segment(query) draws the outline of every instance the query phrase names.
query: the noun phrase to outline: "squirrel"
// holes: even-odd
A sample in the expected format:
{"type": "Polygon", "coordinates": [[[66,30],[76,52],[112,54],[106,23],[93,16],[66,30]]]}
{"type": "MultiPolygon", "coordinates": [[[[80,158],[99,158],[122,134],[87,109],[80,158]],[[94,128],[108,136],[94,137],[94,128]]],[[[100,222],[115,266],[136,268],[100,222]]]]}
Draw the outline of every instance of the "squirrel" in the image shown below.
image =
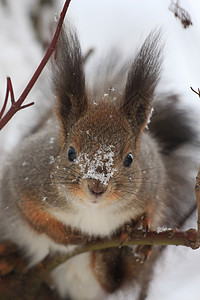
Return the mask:
{"type": "MultiPolygon", "coordinates": [[[[155,91],[160,78],[163,57],[159,30],[150,33],[132,63],[127,63],[128,71],[111,64],[114,71],[103,75],[102,82],[98,81],[93,88],[86,82],[83,59],[78,38],[75,29],[62,30],[54,57],[53,68],[53,86],[56,97],[56,110],[42,127],[25,138],[7,159],[1,175],[0,190],[0,239],[12,240],[29,260],[30,267],[43,260],[48,254],[71,251],[76,245],[66,245],[67,237],[67,228],[78,230],[83,234],[93,238],[110,237],[125,224],[136,222],[143,216],[145,229],[155,230],[159,227],[180,227],[191,210],[195,207],[194,184],[198,164],[197,135],[191,124],[186,112],[178,108],[179,96],[172,94],[157,95],[155,91]]],[[[94,251],[75,256],[55,269],[51,274],[52,280],[60,297],[64,299],[106,299],[111,294],[125,290],[127,286],[135,287],[134,297],[141,300],[146,298],[155,262],[161,251],[160,246],[154,246],[147,260],[142,265],[137,258],[146,249],[141,247],[127,247],[123,247],[94,251]]]]}

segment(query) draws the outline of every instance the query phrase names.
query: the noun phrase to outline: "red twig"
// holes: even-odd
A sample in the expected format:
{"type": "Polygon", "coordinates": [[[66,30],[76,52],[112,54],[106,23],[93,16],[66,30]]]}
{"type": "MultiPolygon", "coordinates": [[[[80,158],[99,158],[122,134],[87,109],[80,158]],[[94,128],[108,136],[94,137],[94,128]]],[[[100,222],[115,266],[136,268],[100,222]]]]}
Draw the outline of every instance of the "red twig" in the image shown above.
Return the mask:
{"type": "Polygon", "coordinates": [[[3,115],[6,108],[9,94],[9,83],[8,82],[10,79],[11,78],[7,77],[7,85],[6,94],[4,102],[2,109],[0,113],[0,119],[1,119],[3,115]]]}
{"type": "Polygon", "coordinates": [[[10,93],[11,98],[11,102],[13,105],[15,101],[13,88],[12,84],[11,79],[10,77],[7,77],[7,86],[10,93]]]}
{"type": "Polygon", "coordinates": [[[16,112],[29,106],[33,105],[33,102],[22,106],[22,104],[26,98],[44,68],[53,52],[54,52],[56,44],[57,41],[62,27],[63,21],[71,0],[66,0],[60,16],[56,30],[53,38],[43,58],[35,72],[27,85],[21,95],[17,101],[15,101],[14,96],[12,85],[11,81],[9,77],[7,79],[7,89],[4,104],[2,109],[0,113],[0,130],[4,127],[13,116],[16,112]],[[12,104],[10,108],[3,118],[2,117],[6,107],[8,99],[9,94],[10,92],[11,98],[11,102],[12,104]]]}

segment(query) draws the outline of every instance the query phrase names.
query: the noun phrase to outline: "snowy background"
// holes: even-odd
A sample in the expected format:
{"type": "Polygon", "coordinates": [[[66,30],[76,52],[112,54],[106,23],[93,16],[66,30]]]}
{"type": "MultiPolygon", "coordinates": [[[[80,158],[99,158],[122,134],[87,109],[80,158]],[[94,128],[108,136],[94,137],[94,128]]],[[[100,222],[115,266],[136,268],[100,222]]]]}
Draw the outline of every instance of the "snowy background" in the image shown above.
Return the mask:
{"type": "MultiPolygon", "coordinates": [[[[95,0],[72,0],[68,13],[68,19],[77,26],[84,54],[91,47],[95,48],[94,58],[98,58],[110,48],[117,47],[125,55],[134,54],[135,50],[139,47],[146,36],[153,28],[163,27],[163,39],[165,43],[165,58],[163,76],[159,89],[164,92],[171,91],[182,94],[183,105],[192,108],[194,112],[194,119],[198,127],[200,123],[200,101],[196,95],[190,91],[190,85],[196,90],[200,85],[200,2],[196,0],[182,0],[179,4],[190,13],[194,25],[185,30],[169,9],[170,0],[95,0]]],[[[12,80],[16,97],[19,97],[42,57],[44,50],[38,39],[29,15],[34,16],[38,9],[39,0],[0,0],[0,106],[3,102],[6,88],[6,75],[10,76],[12,80]]],[[[182,247],[168,247],[157,265],[154,279],[151,286],[148,300],[186,300],[190,299],[195,300],[200,300],[199,284],[200,280],[200,250],[193,251],[182,247]]],[[[28,97],[26,103],[34,101],[35,105],[18,113],[0,133],[0,162],[2,161],[6,152],[11,150],[37,122],[52,102],[49,68],[47,67],[42,74],[36,86],[28,97]]],[[[51,24],[56,16],[56,12],[60,11],[64,1],[56,0],[53,8],[46,6],[39,10],[42,16],[40,26],[41,30],[40,37],[45,44],[49,40],[51,24]]],[[[118,299],[134,299],[128,291],[126,296],[119,295],[118,299]]],[[[192,219],[188,226],[196,226],[192,219]]]]}

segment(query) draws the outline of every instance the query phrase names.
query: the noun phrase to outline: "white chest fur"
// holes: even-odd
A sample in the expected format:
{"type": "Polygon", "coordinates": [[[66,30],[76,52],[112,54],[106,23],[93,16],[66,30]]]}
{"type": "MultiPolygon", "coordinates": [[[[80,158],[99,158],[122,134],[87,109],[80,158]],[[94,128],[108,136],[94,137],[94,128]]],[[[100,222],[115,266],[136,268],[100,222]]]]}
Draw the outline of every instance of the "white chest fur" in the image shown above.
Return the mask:
{"type": "Polygon", "coordinates": [[[59,220],[67,226],[71,226],[80,230],[84,233],[88,234],[92,236],[99,236],[103,237],[112,235],[118,228],[138,215],[138,211],[129,209],[129,210],[123,212],[123,214],[119,211],[113,211],[113,208],[107,207],[103,208],[83,206],[81,209],[77,210],[77,212],[73,214],[72,213],[68,213],[64,211],[54,211],[50,212],[59,220]]]}

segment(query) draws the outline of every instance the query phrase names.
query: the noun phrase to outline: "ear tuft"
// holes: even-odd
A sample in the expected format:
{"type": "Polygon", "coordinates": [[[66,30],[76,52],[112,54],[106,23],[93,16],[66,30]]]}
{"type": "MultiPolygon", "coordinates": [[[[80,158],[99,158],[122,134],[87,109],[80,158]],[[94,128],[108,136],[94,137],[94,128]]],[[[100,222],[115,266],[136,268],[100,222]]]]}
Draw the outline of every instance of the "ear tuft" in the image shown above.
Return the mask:
{"type": "Polygon", "coordinates": [[[150,112],[155,89],[157,84],[159,80],[161,68],[162,60],[162,48],[159,44],[161,34],[159,29],[159,31],[154,31],[149,34],[134,61],[131,67],[127,77],[127,82],[125,88],[124,96],[121,108],[124,112],[127,117],[131,121],[133,125],[137,130],[139,134],[145,128],[150,112]]]}
{"type": "Polygon", "coordinates": [[[82,56],[79,41],[76,32],[70,28],[67,28],[67,30],[62,29],[59,39],[56,51],[53,66],[54,70],[53,78],[54,88],[56,95],[58,99],[58,109],[57,114],[64,128],[64,129],[68,130],[69,125],[75,121],[80,118],[81,114],[86,110],[87,106],[87,101],[85,87],[85,76],[84,74],[82,56]]]}

